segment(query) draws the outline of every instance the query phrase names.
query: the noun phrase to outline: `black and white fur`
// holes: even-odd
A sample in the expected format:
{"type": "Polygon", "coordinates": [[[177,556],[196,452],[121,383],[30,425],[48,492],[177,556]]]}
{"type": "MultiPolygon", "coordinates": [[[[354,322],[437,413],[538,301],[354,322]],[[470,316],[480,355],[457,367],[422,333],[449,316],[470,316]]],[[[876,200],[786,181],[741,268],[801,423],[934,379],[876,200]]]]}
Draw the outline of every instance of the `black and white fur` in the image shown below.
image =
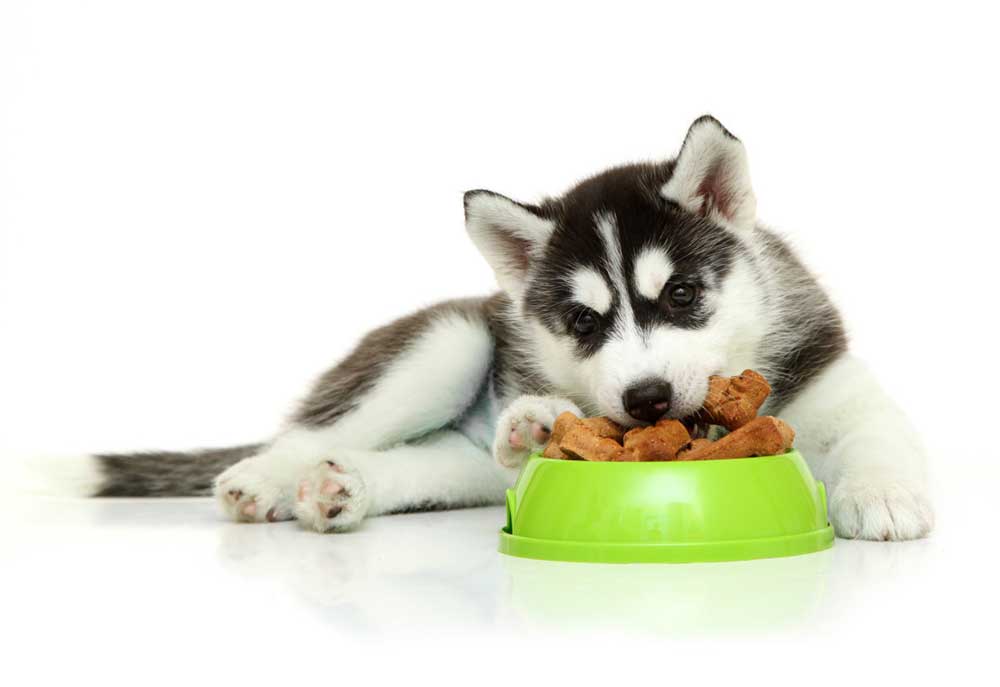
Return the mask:
{"type": "Polygon", "coordinates": [[[75,484],[91,494],[141,496],[214,494],[226,516],[251,523],[295,518],[321,533],[351,528],[368,515],[499,503],[525,458],[543,443],[555,417],[563,411],[607,415],[628,426],[637,424],[622,398],[637,385],[656,383],[669,391],[661,406],[673,417],[687,416],[702,404],[709,376],[758,369],[775,389],[764,411],[783,416],[797,431],[797,444],[829,491],[831,518],[840,536],[873,539],[907,539],[925,536],[932,527],[923,449],[906,419],[865,367],[849,353],[839,313],[782,239],[758,224],[745,147],[711,116],[693,123],[675,160],[617,167],[582,182],[563,196],[529,206],[488,191],[471,191],[464,196],[468,234],[494,270],[502,292],[492,297],[443,303],[369,333],[348,357],[321,377],[295,412],[285,430],[266,444],[185,454],[93,456],[76,467],[75,484]],[[680,308],[671,299],[679,283],[697,293],[695,301],[680,308]]]}

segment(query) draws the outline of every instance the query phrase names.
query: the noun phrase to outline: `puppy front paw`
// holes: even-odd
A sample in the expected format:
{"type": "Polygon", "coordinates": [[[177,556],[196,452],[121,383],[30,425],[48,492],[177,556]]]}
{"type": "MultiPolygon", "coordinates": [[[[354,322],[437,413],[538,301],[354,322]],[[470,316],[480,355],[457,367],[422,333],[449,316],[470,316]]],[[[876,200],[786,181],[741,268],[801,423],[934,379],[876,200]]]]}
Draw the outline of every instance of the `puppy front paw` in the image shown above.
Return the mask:
{"type": "Polygon", "coordinates": [[[928,535],[934,524],[934,513],[925,489],[901,482],[890,482],[869,481],[851,478],[844,480],[832,490],[829,506],[830,519],[838,536],[845,538],[881,541],[898,541],[922,538],[928,535]]]}
{"type": "Polygon", "coordinates": [[[571,412],[577,415],[582,415],[580,409],[571,401],[560,397],[522,396],[513,402],[499,417],[494,444],[494,457],[499,464],[505,467],[518,467],[532,454],[542,450],[548,441],[556,418],[563,412],[571,412]]]}
{"type": "Polygon", "coordinates": [[[304,526],[322,533],[348,530],[360,523],[367,511],[368,497],[366,486],[359,472],[352,469],[339,458],[317,464],[298,485],[294,510],[295,517],[304,526]]]}

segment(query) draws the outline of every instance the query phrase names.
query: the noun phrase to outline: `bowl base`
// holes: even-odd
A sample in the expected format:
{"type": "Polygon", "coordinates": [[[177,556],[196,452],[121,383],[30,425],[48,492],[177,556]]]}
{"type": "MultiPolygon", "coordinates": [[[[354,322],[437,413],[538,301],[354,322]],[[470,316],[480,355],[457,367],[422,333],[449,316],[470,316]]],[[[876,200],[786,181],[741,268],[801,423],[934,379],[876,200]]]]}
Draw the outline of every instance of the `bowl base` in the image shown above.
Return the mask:
{"type": "Polygon", "coordinates": [[[833,547],[834,533],[831,525],[824,528],[810,532],[770,538],[714,542],[653,544],[583,542],[544,540],[515,536],[505,529],[500,531],[499,552],[517,557],[555,561],[604,563],[674,563],[717,562],[793,556],[817,552],[833,547]]]}

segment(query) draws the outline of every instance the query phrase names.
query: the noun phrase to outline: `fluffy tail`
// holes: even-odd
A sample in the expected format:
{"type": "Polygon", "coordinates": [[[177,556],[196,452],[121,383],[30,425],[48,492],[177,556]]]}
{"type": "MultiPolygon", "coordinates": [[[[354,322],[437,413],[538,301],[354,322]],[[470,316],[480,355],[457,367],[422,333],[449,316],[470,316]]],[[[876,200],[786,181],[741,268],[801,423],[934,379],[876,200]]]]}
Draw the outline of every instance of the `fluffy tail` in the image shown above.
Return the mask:
{"type": "Polygon", "coordinates": [[[31,467],[33,491],[63,495],[109,497],[181,497],[210,495],[214,478],[228,467],[260,450],[262,443],[227,448],[198,450],[190,452],[149,452],[130,454],[106,454],[77,457],[70,459],[35,461],[31,467]]]}

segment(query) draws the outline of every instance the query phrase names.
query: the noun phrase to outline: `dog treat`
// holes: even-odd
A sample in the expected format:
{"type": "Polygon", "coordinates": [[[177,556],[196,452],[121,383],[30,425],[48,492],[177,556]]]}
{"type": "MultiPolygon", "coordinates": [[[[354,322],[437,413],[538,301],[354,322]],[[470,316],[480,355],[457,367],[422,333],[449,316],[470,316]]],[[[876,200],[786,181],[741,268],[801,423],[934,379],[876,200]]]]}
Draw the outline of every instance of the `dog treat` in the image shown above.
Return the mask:
{"type": "Polygon", "coordinates": [[[740,376],[726,377],[713,376],[709,378],[709,390],[699,416],[711,424],[720,425],[731,431],[738,429],[755,418],[759,409],[771,391],[769,384],[763,376],[752,370],[745,370],[740,376]]]}
{"type": "Polygon", "coordinates": [[[624,447],[612,438],[602,437],[580,420],[565,432],[559,445],[560,449],[571,458],[593,461],[623,461],[627,456],[624,447]]]}
{"type": "Polygon", "coordinates": [[[669,461],[677,459],[677,453],[691,442],[691,438],[685,426],[678,420],[662,420],[654,426],[635,428],[624,435],[624,449],[637,461],[669,461]]]}
{"type": "Polygon", "coordinates": [[[771,390],[763,376],[752,370],[745,370],[740,376],[728,378],[714,376],[709,379],[709,389],[704,405],[697,413],[683,420],[664,418],[652,426],[637,427],[628,431],[609,418],[599,417],[582,419],[569,412],[561,414],[554,423],[550,439],[542,454],[546,458],[620,462],[663,461],[687,461],[774,455],[783,453],[791,448],[794,437],[793,429],[782,420],[769,416],[757,417],[757,413],[771,390]],[[703,437],[709,424],[725,427],[730,433],[715,442],[703,437]]]}
{"type": "Polygon", "coordinates": [[[558,459],[610,460],[619,460],[624,430],[620,425],[608,418],[600,417],[582,419],[569,412],[564,412],[558,416],[553,426],[550,440],[543,452],[544,457],[558,459]],[[578,433],[568,441],[572,450],[564,450],[564,443],[569,432],[578,428],[578,433]],[[596,440],[609,440],[610,442],[596,440]]]}
{"type": "Polygon", "coordinates": [[[702,454],[706,449],[714,444],[714,442],[706,438],[695,438],[678,452],[678,460],[689,460],[690,458],[684,456],[694,455],[697,456],[702,454]]]}
{"type": "Polygon", "coordinates": [[[699,440],[692,442],[686,450],[681,451],[677,458],[681,461],[718,459],[774,455],[786,452],[792,445],[794,438],[794,432],[788,424],[779,419],[767,415],[755,419],[717,441],[699,440]]]}
{"type": "Polygon", "coordinates": [[[552,429],[551,440],[558,443],[569,429],[576,423],[581,420],[571,412],[566,411],[559,415],[556,419],[552,429]]]}
{"type": "Polygon", "coordinates": [[[581,420],[572,413],[567,411],[561,414],[557,417],[553,426],[549,441],[542,455],[547,458],[558,459],[567,459],[568,457],[559,447],[560,444],[567,431],[576,423],[581,420]]]}
{"type": "Polygon", "coordinates": [[[543,450],[542,455],[543,457],[553,459],[570,459],[570,457],[563,452],[558,442],[550,441],[543,450]]]}
{"type": "Polygon", "coordinates": [[[625,431],[622,426],[608,418],[602,417],[595,417],[579,420],[599,437],[612,439],[618,443],[622,443],[625,431]]]}

